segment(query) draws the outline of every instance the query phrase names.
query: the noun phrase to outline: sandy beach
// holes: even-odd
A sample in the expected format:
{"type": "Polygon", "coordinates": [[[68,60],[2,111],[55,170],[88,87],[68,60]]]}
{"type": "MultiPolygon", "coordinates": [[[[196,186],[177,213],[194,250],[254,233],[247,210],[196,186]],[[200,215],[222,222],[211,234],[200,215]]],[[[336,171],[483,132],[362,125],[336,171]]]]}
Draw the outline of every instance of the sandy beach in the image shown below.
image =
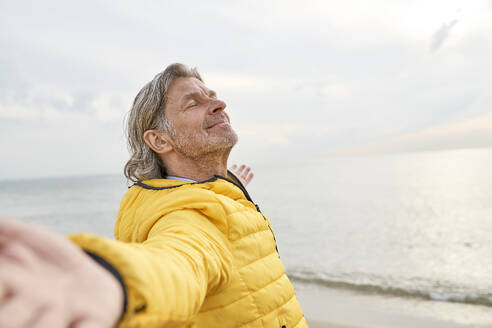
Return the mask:
{"type": "Polygon", "coordinates": [[[308,321],[309,327],[312,328],[360,328],[358,327],[354,327],[344,326],[336,324],[333,324],[315,321],[308,321]]]}
{"type": "Polygon", "coordinates": [[[296,294],[300,302],[310,328],[454,328],[482,328],[491,327],[492,316],[489,306],[466,305],[454,303],[414,299],[406,299],[370,294],[362,294],[346,290],[313,286],[300,286],[296,284],[296,294]]]}
{"type": "Polygon", "coordinates": [[[347,325],[334,324],[316,321],[308,321],[309,327],[312,328],[361,328],[363,327],[345,326],[347,325]]]}

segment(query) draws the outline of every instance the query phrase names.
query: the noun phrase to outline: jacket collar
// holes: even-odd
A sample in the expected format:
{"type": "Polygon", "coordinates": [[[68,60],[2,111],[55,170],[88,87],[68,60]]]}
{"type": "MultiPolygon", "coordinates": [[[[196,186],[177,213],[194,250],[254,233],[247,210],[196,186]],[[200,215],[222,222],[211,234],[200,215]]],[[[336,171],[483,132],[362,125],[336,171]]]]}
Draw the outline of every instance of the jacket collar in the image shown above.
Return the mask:
{"type": "Polygon", "coordinates": [[[227,178],[219,175],[215,175],[211,178],[203,181],[194,182],[190,181],[186,181],[174,179],[150,179],[146,180],[138,181],[134,184],[143,188],[148,189],[158,190],[165,189],[170,189],[178,187],[189,184],[204,184],[208,183],[213,182],[219,179],[227,181],[233,184],[238,187],[245,192],[245,188],[238,178],[230,171],[228,169],[227,178]]]}

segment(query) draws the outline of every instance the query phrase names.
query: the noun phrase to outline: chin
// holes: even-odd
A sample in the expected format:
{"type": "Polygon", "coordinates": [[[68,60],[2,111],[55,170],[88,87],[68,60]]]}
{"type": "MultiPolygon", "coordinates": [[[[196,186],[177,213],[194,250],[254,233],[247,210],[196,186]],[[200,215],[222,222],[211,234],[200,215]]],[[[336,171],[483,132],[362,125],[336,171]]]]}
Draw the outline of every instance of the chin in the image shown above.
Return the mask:
{"type": "Polygon", "coordinates": [[[218,151],[223,149],[226,150],[231,148],[237,143],[238,139],[237,135],[234,134],[234,135],[227,138],[222,138],[219,140],[212,140],[214,141],[209,144],[209,147],[217,150],[218,151]]]}
{"type": "Polygon", "coordinates": [[[207,137],[195,135],[184,138],[180,138],[176,143],[176,151],[186,157],[198,160],[203,157],[215,153],[217,154],[230,152],[231,148],[238,142],[238,135],[231,129],[229,129],[228,133],[209,135],[207,137]]]}

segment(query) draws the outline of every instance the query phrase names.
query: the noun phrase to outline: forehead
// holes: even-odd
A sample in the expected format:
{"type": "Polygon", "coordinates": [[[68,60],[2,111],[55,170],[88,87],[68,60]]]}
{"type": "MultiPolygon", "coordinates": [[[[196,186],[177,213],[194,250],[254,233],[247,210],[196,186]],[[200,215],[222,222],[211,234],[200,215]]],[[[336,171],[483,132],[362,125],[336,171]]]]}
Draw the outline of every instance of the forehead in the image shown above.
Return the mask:
{"type": "Polygon", "coordinates": [[[168,93],[168,99],[172,101],[179,101],[183,97],[190,93],[199,92],[203,92],[208,93],[209,89],[205,85],[204,83],[196,78],[192,77],[180,77],[173,80],[169,88],[168,93]]]}

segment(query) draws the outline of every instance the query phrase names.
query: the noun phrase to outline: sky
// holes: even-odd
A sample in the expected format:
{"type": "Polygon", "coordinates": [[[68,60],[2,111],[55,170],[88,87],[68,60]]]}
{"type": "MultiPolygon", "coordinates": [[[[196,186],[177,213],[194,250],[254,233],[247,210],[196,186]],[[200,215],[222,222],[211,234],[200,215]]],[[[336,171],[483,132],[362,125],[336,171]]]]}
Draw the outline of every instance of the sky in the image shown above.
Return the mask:
{"type": "Polygon", "coordinates": [[[226,102],[232,125],[239,134],[239,142],[231,155],[231,162],[245,162],[251,165],[292,161],[314,161],[332,157],[482,147],[492,147],[492,1],[455,0],[411,1],[145,1],[0,1],[0,179],[96,174],[121,173],[128,156],[123,129],[125,115],[139,89],[170,63],[181,62],[199,69],[206,83],[226,102]]]}

